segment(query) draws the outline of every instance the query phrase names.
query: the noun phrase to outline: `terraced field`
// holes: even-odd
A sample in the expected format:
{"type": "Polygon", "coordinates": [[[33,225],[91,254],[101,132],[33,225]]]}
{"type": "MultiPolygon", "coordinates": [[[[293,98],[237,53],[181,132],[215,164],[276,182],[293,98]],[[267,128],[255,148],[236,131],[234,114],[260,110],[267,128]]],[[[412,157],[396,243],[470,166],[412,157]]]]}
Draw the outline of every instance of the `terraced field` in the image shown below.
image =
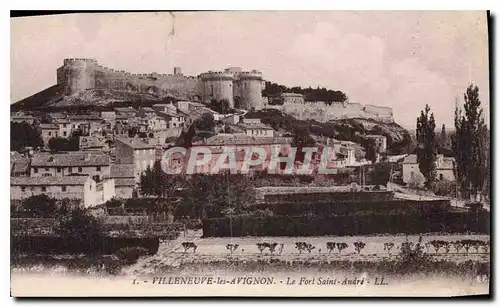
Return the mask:
{"type": "MultiPolygon", "coordinates": [[[[289,262],[301,261],[316,262],[325,262],[339,260],[358,261],[371,261],[375,262],[396,257],[400,245],[407,240],[414,243],[418,242],[418,236],[364,236],[342,237],[248,237],[238,238],[201,238],[201,232],[189,232],[187,236],[182,236],[175,240],[161,245],[157,254],[140,258],[136,264],[125,269],[125,273],[135,275],[158,273],[167,267],[176,267],[182,264],[200,264],[222,260],[239,261],[244,262],[250,260],[268,260],[272,261],[276,259],[289,262]],[[336,249],[330,252],[326,247],[326,242],[345,243],[349,246],[340,252],[336,249]],[[266,248],[261,254],[256,243],[269,243],[279,243],[273,254],[266,248]],[[299,252],[295,246],[295,242],[306,242],[315,247],[310,251],[299,252]],[[196,252],[191,249],[185,251],[181,242],[192,242],[197,245],[196,252]],[[354,242],[365,242],[365,247],[358,253],[354,247],[354,242]],[[384,243],[394,243],[394,247],[390,251],[384,250],[384,243]],[[226,244],[238,245],[237,249],[230,253],[226,244]],[[280,244],[284,245],[280,251],[280,244]]],[[[428,244],[426,252],[437,260],[446,260],[457,262],[472,260],[483,262],[490,262],[490,252],[481,249],[477,252],[471,248],[467,253],[463,248],[456,252],[453,248],[447,253],[441,248],[437,254],[433,247],[428,244]]],[[[489,236],[483,235],[423,235],[423,245],[433,240],[440,240],[452,242],[460,240],[479,240],[485,242],[489,240],[489,236]]]]}

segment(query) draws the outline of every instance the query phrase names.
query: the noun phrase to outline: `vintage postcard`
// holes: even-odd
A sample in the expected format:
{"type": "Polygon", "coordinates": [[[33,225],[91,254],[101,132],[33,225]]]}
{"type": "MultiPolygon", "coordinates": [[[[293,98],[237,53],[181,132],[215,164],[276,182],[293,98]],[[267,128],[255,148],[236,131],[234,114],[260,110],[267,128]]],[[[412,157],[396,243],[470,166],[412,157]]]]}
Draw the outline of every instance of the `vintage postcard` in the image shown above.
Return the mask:
{"type": "Polygon", "coordinates": [[[147,296],[174,297],[218,296],[263,297],[414,296],[418,297],[490,295],[490,186],[491,180],[488,12],[480,11],[201,11],[195,12],[71,13],[47,16],[11,17],[10,213],[11,295],[17,297],[42,296],[147,296]]]}

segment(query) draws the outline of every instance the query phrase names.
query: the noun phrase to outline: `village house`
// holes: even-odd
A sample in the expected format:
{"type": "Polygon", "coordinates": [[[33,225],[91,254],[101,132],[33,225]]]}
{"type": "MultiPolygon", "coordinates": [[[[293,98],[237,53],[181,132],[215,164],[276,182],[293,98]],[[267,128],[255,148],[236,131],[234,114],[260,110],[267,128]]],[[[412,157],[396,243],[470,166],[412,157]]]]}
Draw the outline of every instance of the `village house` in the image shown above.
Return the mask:
{"type": "Polygon", "coordinates": [[[26,157],[15,151],[12,151],[10,157],[10,169],[11,177],[19,177],[28,176],[30,175],[30,171],[29,167],[30,163],[30,158],[26,157]]]}
{"type": "Polygon", "coordinates": [[[137,116],[138,111],[135,109],[131,107],[118,107],[114,109],[116,115],[124,115],[128,117],[133,117],[137,116]]]}
{"type": "Polygon", "coordinates": [[[58,132],[59,137],[67,138],[71,135],[72,129],[71,122],[66,118],[55,118],[52,123],[57,126],[58,126],[59,131],[58,132]]]}
{"type": "Polygon", "coordinates": [[[261,137],[270,137],[270,138],[274,137],[274,131],[271,127],[260,122],[260,119],[243,119],[243,122],[239,123],[238,127],[242,128],[248,136],[261,137]]]}
{"type": "MultiPolygon", "coordinates": [[[[216,164],[225,147],[234,149],[238,167],[241,167],[245,153],[253,147],[258,147],[263,148],[266,154],[266,159],[262,164],[253,168],[255,170],[264,170],[268,168],[270,161],[271,154],[274,150],[278,150],[282,155],[286,156],[290,154],[292,138],[278,137],[273,138],[265,137],[251,137],[244,133],[232,134],[228,134],[220,133],[210,138],[193,143],[193,148],[199,146],[208,147],[212,153],[212,160],[206,164],[196,169],[195,172],[205,173],[210,171],[216,164]]],[[[173,161],[174,165],[178,161],[173,161]]]]}
{"type": "Polygon", "coordinates": [[[71,123],[71,129],[79,129],[82,133],[82,135],[91,135],[102,134],[103,129],[107,126],[106,122],[99,116],[94,114],[78,114],[74,115],[68,115],[68,119],[71,123]]]}
{"type": "Polygon", "coordinates": [[[156,145],[151,145],[137,138],[115,138],[115,164],[129,164],[133,165],[134,173],[134,177],[138,183],[141,173],[146,170],[148,166],[153,167],[155,161],[156,151],[156,145]]]}
{"type": "Polygon", "coordinates": [[[33,116],[29,115],[20,114],[18,115],[11,115],[11,122],[20,123],[25,122],[32,125],[35,123],[35,119],[33,116]]]}
{"type": "Polygon", "coordinates": [[[226,114],[220,119],[223,123],[227,124],[234,125],[238,124],[240,121],[240,115],[238,114],[226,114]]]}
{"type": "Polygon", "coordinates": [[[365,138],[374,142],[375,149],[377,153],[382,153],[386,152],[387,146],[387,139],[385,136],[381,135],[365,135],[365,138]]]}
{"type": "MultiPolygon", "coordinates": [[[[436,171],[438,180],[444,180],[453,181],[455,180],[454,169],[455,159],[452,157],[445,157],[441,154],[438,154],[436,162],[436,171]]],[[[403,162],[403,181],[410,184],[417,174],[421,174],[417,160],[417,154],[411,154],[406,156],[403,162]]]]}
{"type": "Polygon", "coordinates": [[[167,129],[178,128],[182,128],[186,126],[187,126],[186,121],[186,116],[177,112],[178,111],[165,110],[167,111],[161,111],[157,112],[157,115],[162,118],[167,122],[167,129]]]}
{"type": "Polygon", "coordinates": [[[50,197],[61,200],[66,198],[80,201],[85,207],[90,207],[99,204],[103,198],[97,190],[96,182],[87,176],[71,176],[67,177],[11,177],[10,184],[11,200],[18,201],[32,196],[44,194],[50,197]]]}
{"type": "Polygon", "coordinates": [[[134,171],[134,164],[111,164],[111,171],[110,178],[114,179],[115,187],[115,198],[127,199],[133,197],[136,185],[134,171]]]}
{"type": "Polygon", "coordinates": [[[86,175],[90,176],[96,181],[101,181],[105,176],[109,177],[110,171],[110,157],[106,154],[95,152],[69,152],[67,153],[58,153],[54,154],[50,153],[38,153],[33,156],[31,162],[30,171],[31,177],[61,177],[79,175],[86,175]]]}
{"type": "Polygon", "coordinates": [[[80,151],[99,151],[107,153],[110,151],[109,140],[104,136],[98,135],[94,135],[92,136],[80,136],[79,139],[79,147],[80,151]]]}
{"type": "Polygon", "coordinates": [[[59,126],[54,124],[41,123],[39,126],[40,131],[43,142],[47,145],[50,139],[52,138],[59,137],[59,126]]]}
{"type": "Polygon", "coordinates": [[[149,107],[143,107],[138,110],[138,115],[142,117],[151,117],[155,115],[156,113],[156,112],[153,108],[149,107]]]}
{"type": "Polygon", "coordinates": [[[154,104],[151,108],[158,112],[176,112],[177,110],[177,108],[174,104],[170,103],[168,104],[154,104]]]}

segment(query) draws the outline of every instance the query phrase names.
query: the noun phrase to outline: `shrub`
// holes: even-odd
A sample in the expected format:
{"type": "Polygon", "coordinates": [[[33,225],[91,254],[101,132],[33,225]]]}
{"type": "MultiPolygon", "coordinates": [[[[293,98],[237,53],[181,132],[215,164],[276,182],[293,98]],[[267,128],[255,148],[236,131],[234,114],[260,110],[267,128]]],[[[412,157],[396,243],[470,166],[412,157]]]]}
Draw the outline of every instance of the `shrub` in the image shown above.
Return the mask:
{"type": "Polygon", "coordinates": [[[148,250],[146,248],[140,247],[127,247],[119,249],[116,253],[116,256],[127,265],[130,265],[135,263],[139,258],[140,257],[148,254],[148,250]]]}
{"type": "Polygon", "coordinates": [[[25,214],[29,217],[53,217],[56,211],[56,199],[50,197],[44,194],[32,196],[26,199],[23,203],[22,208],[25,214]]]}

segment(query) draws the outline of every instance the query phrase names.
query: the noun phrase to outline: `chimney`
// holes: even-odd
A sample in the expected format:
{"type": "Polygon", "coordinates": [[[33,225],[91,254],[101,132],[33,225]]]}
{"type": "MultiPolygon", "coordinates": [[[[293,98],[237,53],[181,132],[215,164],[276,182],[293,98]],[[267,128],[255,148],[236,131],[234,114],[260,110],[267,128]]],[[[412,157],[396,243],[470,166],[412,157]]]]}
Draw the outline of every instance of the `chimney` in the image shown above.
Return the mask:
{"type": "Polygon", "coordinates": [[[182,72],[181,67],[174,67],[174,75],[182,75],[182,72]]]}

